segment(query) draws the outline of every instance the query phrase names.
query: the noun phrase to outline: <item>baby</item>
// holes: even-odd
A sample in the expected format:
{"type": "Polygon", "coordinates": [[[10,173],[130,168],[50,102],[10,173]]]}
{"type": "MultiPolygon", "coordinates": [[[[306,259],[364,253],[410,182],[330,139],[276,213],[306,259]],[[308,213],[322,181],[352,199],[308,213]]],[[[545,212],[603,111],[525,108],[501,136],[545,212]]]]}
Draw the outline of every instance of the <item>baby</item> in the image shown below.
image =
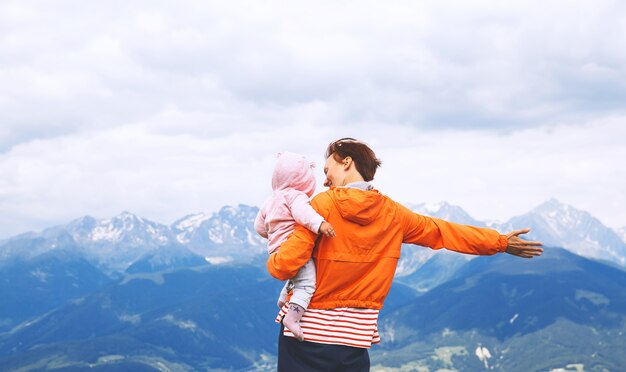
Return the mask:
{"type": "MultiPolygon", "coordinates": [[[[293,153],[285,152],[279,154],[272,177],[273,196],[264,203],[255,219],[255,229],[262,236],[268,239],[268,254],[275,253],[290,234],[294,231],[297,223],[316,233],[321,233],[330,237],[336,236],[332,226],[327,222],[310,206],[309,201],[315,190],[316,184],[315,177],[313,172],[314,164],[307,161],[306,157],[293,153]]],[[[279,308],[284,306],[289,289],[293,285],[293,294],[290,300],[290,306],[283,320],[283,325],[291,331],[298,340],[304,341],[304,335],[299,323],[306,309],[315,290],[316,274],[313,260],[309,260],[285,286],[281,292],[278,303],[279,308]]]]}

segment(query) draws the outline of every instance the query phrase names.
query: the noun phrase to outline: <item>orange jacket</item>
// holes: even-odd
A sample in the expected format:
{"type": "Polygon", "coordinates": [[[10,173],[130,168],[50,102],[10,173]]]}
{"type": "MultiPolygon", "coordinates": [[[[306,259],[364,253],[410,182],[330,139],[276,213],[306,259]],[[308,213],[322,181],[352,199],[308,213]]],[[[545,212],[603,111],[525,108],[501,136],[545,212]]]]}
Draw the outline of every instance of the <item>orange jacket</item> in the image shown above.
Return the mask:
{"type": "Polygon", "coordinates": [[[334,238],[321,237],[314,251],[316,235],[299,224],[293,233],[281,246],[278,252],[272,254],[267,263],[268,273],[281,280],[290,279],[313,255],[316,266],[316,289],[309,308],[327,309],[346,307],[380,309],[389,291],[400,255],[402,243],[416,244],[436,249],[445,248],[464,253],[480,255],[491,255],[506,250],[507,237],[494,230],[457,224],[416,214],[375,190],[367,191],[351,188],[333,188],[319,194],[310,202],[313,207],[326,221],[332,224],[337,234],[334,238]]]}

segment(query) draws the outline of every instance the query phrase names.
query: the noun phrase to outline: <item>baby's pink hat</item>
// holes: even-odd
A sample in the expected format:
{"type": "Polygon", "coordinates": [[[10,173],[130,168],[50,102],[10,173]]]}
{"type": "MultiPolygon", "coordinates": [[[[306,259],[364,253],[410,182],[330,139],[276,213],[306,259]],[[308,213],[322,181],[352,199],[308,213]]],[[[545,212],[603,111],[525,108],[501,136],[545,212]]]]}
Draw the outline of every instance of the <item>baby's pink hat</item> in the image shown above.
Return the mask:
{"type": "Polygon", "coordinates": [[[316,186],[315,176],[313,170],[315,164],[307,160],[305,156],[299,154],[288,152],[283,152],[278,154],[278,158],[275,167],[272,178],[272,187],[274,191],[292,188],[305,193],[311,198],[315,190],[316,186]]]}

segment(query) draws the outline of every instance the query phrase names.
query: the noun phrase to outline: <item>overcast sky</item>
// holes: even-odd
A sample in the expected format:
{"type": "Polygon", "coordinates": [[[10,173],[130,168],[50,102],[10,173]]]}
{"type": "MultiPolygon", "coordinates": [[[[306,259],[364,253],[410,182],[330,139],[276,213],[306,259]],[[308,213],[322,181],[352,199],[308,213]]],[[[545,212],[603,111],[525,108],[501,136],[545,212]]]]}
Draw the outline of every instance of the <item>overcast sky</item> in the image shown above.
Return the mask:
{"type": "Polygon", "coordinates": [[[447,201],[462,207],[477,219],[502,221],[526,212],[552,197],[590,213],[612,228],[626,226],[626,7],[625,1],[391,1],[387,2],[205,1],[0,1],[0,238],[65,223],[84,214],[106,219],[126,210],[166,225],[192,212],[213,213],[225,205],[259,205],[271,194],[270,179],[276,152],[284,150],[303,153],[318,163],[319,192],[323,190],[323,151],[331,140],[350,135],[368,142],[384,162],[375,179],[377,188],[402,203],[447,201]]]}

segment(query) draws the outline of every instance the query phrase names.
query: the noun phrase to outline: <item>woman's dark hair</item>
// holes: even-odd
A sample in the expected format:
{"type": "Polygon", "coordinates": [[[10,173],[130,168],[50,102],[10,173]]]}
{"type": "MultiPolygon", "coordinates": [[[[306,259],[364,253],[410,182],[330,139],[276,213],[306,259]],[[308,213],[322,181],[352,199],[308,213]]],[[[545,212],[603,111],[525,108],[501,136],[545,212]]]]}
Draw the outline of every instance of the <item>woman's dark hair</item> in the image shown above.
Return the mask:
{"type": "Polygon", "coordinates": [[[381,166],[382,161],[376,157],[374,152],[368,145],[353,138],[342,138],[329,144],[326,151],[325,157],[327,158],[332,155],[335,160],[339,162],[343,161],[347,156],[351,157],[355,164],[357,170],[365,181],[370,181],[374,178],[377,168],[381,166]]]}

